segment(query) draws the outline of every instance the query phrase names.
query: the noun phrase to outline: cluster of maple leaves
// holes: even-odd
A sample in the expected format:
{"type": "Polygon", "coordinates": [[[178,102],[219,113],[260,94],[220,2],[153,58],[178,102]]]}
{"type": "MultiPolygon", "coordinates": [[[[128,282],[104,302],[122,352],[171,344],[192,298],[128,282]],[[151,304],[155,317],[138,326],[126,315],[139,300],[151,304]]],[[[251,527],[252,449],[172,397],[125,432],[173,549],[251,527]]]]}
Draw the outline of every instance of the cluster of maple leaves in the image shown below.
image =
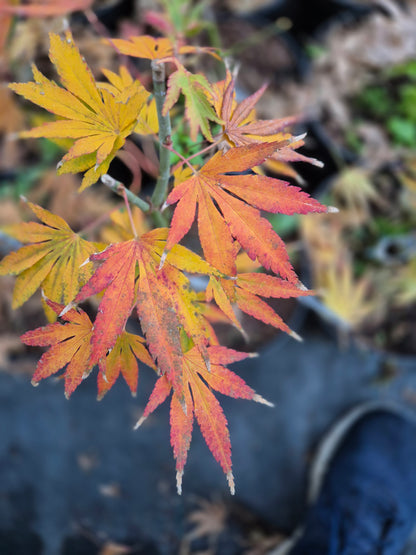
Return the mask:
{"type": "MultiPolygon", "coordinates": [[[[184,99],[184,113],[193,142],[200,132],[210,145],[202,168],[187,161],[182,171],[176,171],[173,186],[162,207],[175,206],[169,227],[155,228],[140,234],[133,228],[111,244],[96,244],[74,232],[63,219],[32,203],[28,205],[41,223],[31,222],[8,227],[5,231],[26,245],[0,262],[0,274],[17,274],[12,305],[20,306],[39,288],[43,290],[45,309],[51,323],[22,335],[24,344],[50,347],[40,359],[33,377],[33,384],[64,369],[65,391],[67,398],[98,364],[98,393],[101,398],[122,374],[133,394],[138,389],[138,360],[157,371],[158,377],[140,423],[171,394],[170,414],[171,438],[177,473],[177,486],[179,493],[195,418],[212,453],[225,471],[232,493],[234,489],[229,433],[226,418],[213,391],[269,404],[226,366],[250,355],[220,345],[211,322],[221,317],[242,330],[235,308],[296,336],[261,297],[292,297],[311,294],[300,284],[283,243],[261,211],[286,214],[329,211],[298,187],[262,174],[259,168],[266,160],[275,159],[282,173],[295,175],[289,161],[308,160],[295,150],[304,143],[285,130],[295,120],[257,120],[254,107],[265,87],[238,104],[235,99],[235,81],[227,71],[225,80],[211,84],[203,74],[190,72],[183,63],[188,54],[206,53],[220,59],[217,51],[172,43],[170,39],[145,36],[110,40],[117,52],[171,66],[163,110],[164,117],[184,99]],[[241,249],[270,272],[238,272],[236,262],[241,249]],[[179,243],[196,220],[203,258],[179,243]],[[94,322],[78,305],[96,294],[100,300],[94,322]],[[137,314],[144,337],[126,331],[126,322],[133,313],[137,314]],[[196,292],[191,285],[189,274],[206,275],[206,291],[196,292]]],[[[84,172],[80,191],[100,180],[131,133],[157,133],[154,97],[123,65],[118,74],[103,69],[108,82],[97,83],[68,32],[63,36],[50,34],[50,58],[61,80],[58,85],[33,66],[34,82],[10,84],[12,90],[57,116],[55,120],[25,132],[21,136],[72,139],[72,145],[59,164],[58,174],[84,172]]]]}

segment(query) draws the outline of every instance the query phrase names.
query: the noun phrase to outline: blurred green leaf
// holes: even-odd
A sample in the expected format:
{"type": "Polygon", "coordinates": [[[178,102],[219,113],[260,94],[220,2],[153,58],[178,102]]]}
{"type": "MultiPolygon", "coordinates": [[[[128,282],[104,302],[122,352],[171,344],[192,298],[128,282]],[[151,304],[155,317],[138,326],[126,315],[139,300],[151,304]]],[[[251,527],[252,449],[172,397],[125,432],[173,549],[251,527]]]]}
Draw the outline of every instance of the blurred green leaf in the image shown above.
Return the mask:
{"type": "Polygon", "coordinates": [[[267,217],[272,225],[274,230],[278,235],[282,237],[286,237],[294,232],[298,229],[299,225],[299,217],[295,216],[290,216],[282,214],[269,214],[267,217]]]}
{"type": "Polygon", "coordinates": [[[396,66],[389,71],[389,75],[393,77],[406,77],[416,81],[416,58],[403,64],[400,64],[396,66]]]}
{"type": "Polygon", "coordinates": [[[415,122],[398,116],[390,117],[387,123],[387,128],[392,136],[393,140],[396,144],[411,147],[416,147],[416,127],[415,122]]]}
{"type": "Polygon", "coordinates": [[[413,124],[416,124],[416,85],[412,84],[403,85],[400,89],[400,99],[399,108],[403,116],[411,120],[412,120],[413,124]]]}
{"type": "Polygon", "coordinates": [[[386,88],[379,86],[373,86],[365,89],[361,92],[358,98],[358,102],[359,106],[362,110],[368,112],[373,117],[379,118],[383,119],[394,111],[394,102],[390,97],[386,88]]]}

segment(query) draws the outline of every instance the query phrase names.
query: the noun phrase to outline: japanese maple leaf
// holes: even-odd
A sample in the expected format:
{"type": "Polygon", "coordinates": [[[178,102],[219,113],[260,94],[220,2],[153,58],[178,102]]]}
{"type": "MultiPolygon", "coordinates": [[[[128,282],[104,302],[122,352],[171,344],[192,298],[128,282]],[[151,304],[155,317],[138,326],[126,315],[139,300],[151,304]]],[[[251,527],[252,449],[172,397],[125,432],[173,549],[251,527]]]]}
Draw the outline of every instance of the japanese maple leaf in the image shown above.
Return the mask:
{"type": "Polygon", "coordinates": [[[204,52],[219,58],[214,49],[197,47],[189,45],[179,45],[175,47],[169,38],[156,38],[149,36],[142,36],[138,37],[132,37],[128,40],[120,39],[113,39],[109,41],[120,53],[131,56],[153,60],[162,60],[174,62],[177,68],[170,76],[167,85],[166,99],[162,110],[165,116],[177,101],[181,92],[185,98],[185,116],[189,123],[191,140],[196,141],[199,129],[208,140],[212,141],[212,136],[209,121],[221,123],[221,118],[216,114],[212,105],[209,100],[212,96],[210,83],[203,74],[194,74],[188,71],[178,60],[175,55],[191,54],[204,52]]]}
{"type": "Polygon", "coordinates": [[[185,331],[205,356],[207,345],[212,334],[209,325],[201,308],[199,296],[192,288],[189,280],[184,272],[192,274],[203,274],[223,277],[222,273],[215,269],[198,255],[180,245],[175,245],[167,255],[168,264],[164,263],[165,257],[164,248],[166,241],[155,246],[154,252],[160,257],[161,265],[163,259],[163,268],[158,270],[159,278],[165,280],[169,289],[175,312],[181,325],[185,331]]]}
{"type": "Polygon", "coordinates": [[[264,301],[258,297],[277,298],[291,298],[313,294],[313,292],[306,289],[300,282],[296,283],[273,276],[255,272],[238,274],[235,280],[224,280],[212,276],[206,290],[207,301],[214,299],[217,305],[237,328],[242,329],[233,308],[234,304],[242,311],[253,317],[277,328],[287,333],[296,339],[301,340],[297,333],[292,331],[277,313],[264,301]]]}
{"type": "MultiPolygon", "coordinates": [[[[199,350],[195,346],[183,354],[182,365],[182,379],[183,387],[182,391],[175,390],[172,396],[170,410],[171,442],[176,462],[177,491],[181,493],[183,473],[191,440],[194,417],[197,421],[206,442],[214,457],[220,464],[227,477],[231,493],[234,494],[234,480],[232,472],[231,447],[227,421],[222,409],[212,390],[236,398],[243,398],[270,405],[239,377],[224,366],[233,362],[241,360],[251,355],[220,346],[211,346],[207,349],[210,360],[210,370],[208,370],[199,350]]],[[[172,387],[167,374],[158,379],[141,418],[135,427],[137,427],[167,398],[171,391],[172,387]]]]}
{"type": "Polygon", "coordinates": [[[191,326],[196,325],[196,319],[192,320],[183,306],[185,290],[179,293],[175,290],[178,282],[182,286],[188,285],[176,275],[176,281],[171,279],[175,265],[184,271],[219,274],[216,270],[198,256],[187,249],[178,245],[168,256],[165,269],[159,270],[160,261],[166,241],[168,230],[163,228],[153,230],[144,234],[140,237],[112,245],[102,252],[90,256],[88,260],[102,262],[91,278],[79,292],[74,302],[80,302],[90,296],[105,290],[96,317],[92,339],[91,364],[99,362],[114,345],[118,337],[124,329],[127,319],[135,306],[152,355],[157,360],[161,373],[167,373],[174,387],[181,387],[177,380],[180,376],[182,352],[179,329],[184,326],[197,341],[201,334],[191,326]]]}
{"type": "MultiPolygon", "coordinates": [[[[65,379],[65,396],[68,398],[78,386],[86,375],[91,371],[92,367],[89,361],[91,352],[90,342],[93,330],[91,321],[86,313],[81,310],[71,309],[61,317],[67,323],[55,322],[27,332],[21,336],[22,343],[33,346],[50,346],[49,350],[44,353],[38,363],[32,379],[32,384],[37,385],[39,381],[54,374],[67,365],[64,375],[65,379]]],[[[62,313],[63,305],[47,300],[48,306],[57,314],[62,313]]]]}
{"type": "Polygon", "coordinates": [[[174,51],[174,46],[170,39],[161,37],[160,39],[149,35],[143,35],[141,36],[133,36],[128,39],[109,39],[108,42],[114,46],[119,53],[126,55],[145,59],[154,60],[172,56],[174,51]]]}
{"type": "Polygon", "coordinates": [[[167,87],[166,99],[162,110],[165,116],[178,100],[180,93],[184,94],[185,100],[185,116],[189,123],[190,127],[190,136],[194,143],[197,139],[199,129],[208,140],[212,141],[212,136],[209,124],[209,120],[218,123],[223,122],[216,114],[207,97],[210,90],[210,85],[206,78],[201,74],[193,74],[188,71],[180,64],[178,69],[170,75],[167,87]]]}
{"type": "Polygon", "coordinates": [[[14,91],[49,111],[57,115],[60,119],[22,133],[22,137],[75,138],[74,144],[63,158],[59,165],[58,173],[74,173],[87,170],[83,178],[81,190],[96,182],[100,176],[106,173],[112,159],[136,126],[138,115],[149,95],[141,85],[135,82],[121,93],[114,96],[107,90],[98,88],[91,72],[74,44],[70,33],[66,33],[66,38],[60,38],[57,34],[50,33],[50,58],[58,73],[63,87],[48,79],[33,65],[34,82],[26,83],[13,83],[9,85],[14,91]]]}
{"type": "Polygon", "coordinates": [[[67,304],[72,301],[82,285],[88,280],[92,273],[93,269],[91,264],[81,266],[90,255],[97,250],[97,245],[87,241],[74,232],[63,219],[36,205],[29,202],[28,205],[36,216],[41,220],[42,224],[36,222],[22,223],[9,226],[3,228],[8,234],[22,242],[29,244],[6,256],[0,263],[0,275],[11,274],[18,275],[14,288],[12,305],[15,309],[29,299],[38,288],[42,287],[46,296],[56,302],[67,304]]]}
{"type": "Polygon", "coordinates": [[[285,118],[269,120],[257,120],[255,113],[255,106],[268,86],[264,84],[261,88],[238,104],[235,100],[235,81],[229,77],[214,89],[213,101],[218,115],[223,121],[223,139],[232,146],[242,146],[246,145],[280,141],[280,145],[269,159],[274,162],[282,174],[299,178],[298,174],[289,166],[287,162],[303,161],[322,167],[322,163],[316,159],[304,156],[295,150],[304,144],[302,136],[295,138],[285,130],[299,121],[299,117],[293,116],[285,118]]]}
{"type": "Polygon", "coordinates": [[[100,303],[94,326],[94,333],[92,339],[92,364],[98,363],[114,345],[118,337],[122,332],[135,303],[136,275],[136,268],[146,241],[146,233],[142,242],[132,239],[111,245],[102,252],[93,254],[89,257],[89,261],[102,263],[96,270],[88,282],[84,285],[75,298],[74,303],[81,302],[87,298],[104,290],[105,292],[100,303]]]}
{"type": "MultiPolygon", "coordinates": [[[[120,66],[118,74],[104,68],[101,70],[109,82],[99,82],[99,88],[108,90],[116,99],[121,99],[125,93],[133,86],[141,87],[139,81],[135,80],[125,66],[120,66]]],[[[137,117],[137,123],[134,129],[134,133],[146,135],[151,134],[156,134],[159,128],[155,97],[151,98],[149,93],[147,100],[143,105],[137,117]]]]}
{"type": "Polygon", "coordinates": [[[167,250],[182,239],[189,230],[194,220],[198,205],[198,231],[202,247],[207,261],[226,274],[235,272],[236,250],[232,239],[236,239],[252,260],[257,259],[266,268],[291,281],[297,281],[284,244],[267,220],[261,216],[260,210],[276,213],[289,214],[315,212],[328,212],[327,208],[298,188],[278,179],[259,175],[230,175],[231,172],[244,172],[260,164],[274,153],[280,143],[268,143],[231,148],[227,153],[218,152],[195,174],[175,187],[166,200],[166,205],[177,203],[173,217],[166,245],[167,250]]]}
{"type": "Polygon", "coordinates": [[[175,45],[170,39],[162,37],[158,38],[146,35],[140,36],[133,36],[128,39],[109,39],[105,41],[113,45],[119,53],[130,56],[140,58],[152,60],[160,60],[168,58],[173,62],[172,58],[176,53],[181,55],[186,54],[206,53],[220,59],[216,53],[216,49],[208,47],[201,47],[189,45],[175,45]]]}
{"type": "Polygon", "coordinates": [[[102,399],[105,394],[109,391],[116,381],[121,373],[134,396],[137,391],[139,369],[137,359],[148,366],[155,369],[154,363],[144,344],[144,339],[137,335],[124,331],[117,339],[114,346],[105,359],[100,360],[98,379],[98,400],[102,399]]]}

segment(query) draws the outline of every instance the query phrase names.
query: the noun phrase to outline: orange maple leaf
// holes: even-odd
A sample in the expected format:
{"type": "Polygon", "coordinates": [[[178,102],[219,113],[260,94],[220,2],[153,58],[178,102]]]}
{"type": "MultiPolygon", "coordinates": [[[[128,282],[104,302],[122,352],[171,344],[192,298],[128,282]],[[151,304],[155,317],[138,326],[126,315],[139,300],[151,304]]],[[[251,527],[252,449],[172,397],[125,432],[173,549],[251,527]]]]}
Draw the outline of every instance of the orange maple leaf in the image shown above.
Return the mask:
{"type": "MultiPolygon", "coordinates": [[[[65,395],[68,399],[84,378],[88,376],[94,366],[91,362],[93,327],[91,320],[85,312],[80,309],[72,309],[63,313],[64,306],[46,298],[47,305],[66,323],[58,321],[25,333],[20,337],[23,343],[33,346],[50,346],[49,350],[43,354],[37,366],[32,379],[32,384],[37,386],[39,381],[54,374],[67,365],[66,369],[63,375],[65,379],[65,395]]],[[[137,358],[155,370],[153,361],[144,345],[144,339],[139,336],[123,331],[117,339],[114,347],[104,359],[100,360],[99,371],[97,379],[98,387],[98,396],[100,400],[114,384],[121,373],[124,377],[133,395],[137,392],[138,370],[137,358]]]]}
{"type": "Polygon", "coordinates": [[[176,45],[168,38],[160,37],[159,39],[149,35],[143,35],[141,36],[133,36],[128,39],[105,39],[105,42],[113,45],[119,53],[134,57],[152,60],[160,60],[173,57],[177,54],[181,55],[186,54],[196,54],[203,53],[208,54],[220,60],[215,48],[180,44],[176,45]]]}
{"type": "MultiPolygon", "coordinates": [[[[182,365],[182,381],[183,387],[182,391],[174,390],[172,397],[170,409],[171,441],[176,462],[176,469],[177,489],[180,495],[183,473],[191,440],[194,416],[195,416],[204,438],[215,459],[219,462],[227,477],[231,493],[234,494],[234,481],[232,470],[230,437],[226,418],[218,401],[210,389],[235,398],[244,398],[272,406],[246,384],[244,380],[224,366],[252,355],[219,346],[211,346],[207,348],[210,361],[210,370],[208,370],[199,350],[195,346],[183,354],[182,365]]],[[[136,425],[136,428],[167,398],[173,388],[168,376],[164,375],[158,379],[141,418],[136,425]]]]}
{"type": "Polygon", "coordinates": [[[130,37],[128,40],[124,39],[105,39],[105,41],[114,46],[119,53],[126,55],[145,59],[156,60],[172,56],[174,52],[174,46],[171,40],[167,38],[156,38],[149,35],[143,35],[138,37],[136,36],[130,37]]]}
{"type": "MultiPolygon", "coordinates": [[[[50,349],[43,354],[38,363],[32,379],[32,384],[37,385],[40,380],[50,376],[68,364],[64,374],[65,380],[65,396],[68,398],[78,386],[86,375],[91,371],[93,365],[89,363],[91,351],[90,342],[93,330],[92,324],[87,314],[81,310],[72,309],[61,317],[66,323],[57,322],[51,323],[46,326],[29,331],[21,336],[22,343],[33,346],[45,346],[50,345],[50,349]]],[[[47,300],[48,305],[58,316],[63,309],[63,305],[47,300]]]]}
{"type": "Polygon", "coordinates": [[[244,172],[260,164],[275,152],[280,143],[268,143],[231,148],[227,153],[218,152],[197,172],[190,178],[179,184],[168,196],[165,205],[177,204],[172,220],[166,247],[167,251],[188,232],[194,220],[198,204],[198,232],[206,260],[226,274],[234,274],[237,252],[233,242],[234,237],[252,260],[257,259],[266,268],[291,281],[298,281],[290,262],[284,243],[266,219],[261,216],[260,210],[276,213],[287,214],[317,212],[328,212],[327,208],[298,188],[278,179],[259,175],[230,175],[231,172],[244,172]]]}
{"type": "Polygon", "coordinates": [[[110,163],[118,151],[124,144],[126,137],[132,133],[137,124],[137,118],[149,94],[137,80],[121,92],[114,95],[104,88],[99,89],[90,70],[74,44],[70,33],[66,33],[66,40],[55,34],[50,33],[50,58],[57,70],[64,88],[46,78],[34,65],[32,66],[35,82],[25,83],[13,83],[8,86],[17,93],[63,119],[20,133],[22,137],[75,138],[74,144],[63,158],[58,167],[58,174],[67,173],[75,173],[87,170],[83,178],[81,190],[93,184],[108,170],[110,163]]]}
{"type": "Polygon", "coordinates": [[[29,202],[28,205],[34,213],[43,223],[31,222],[12,225],[2,228],[5,232],[20,241],[29,244],[6,256],[0,263],[0,275],[11,274],[18,275],[13,292],[13,308],[19,307],[31,297],[38,288],[42,287],[46,296],[56,302],[67,304],[73,300],[80,287],[88,280],[93,271],[92,264],[82,265],[90,255],[97,250],[97,244],[87,241],[74,232],[62,218],[53,214],[37,205],[29,202]]]}

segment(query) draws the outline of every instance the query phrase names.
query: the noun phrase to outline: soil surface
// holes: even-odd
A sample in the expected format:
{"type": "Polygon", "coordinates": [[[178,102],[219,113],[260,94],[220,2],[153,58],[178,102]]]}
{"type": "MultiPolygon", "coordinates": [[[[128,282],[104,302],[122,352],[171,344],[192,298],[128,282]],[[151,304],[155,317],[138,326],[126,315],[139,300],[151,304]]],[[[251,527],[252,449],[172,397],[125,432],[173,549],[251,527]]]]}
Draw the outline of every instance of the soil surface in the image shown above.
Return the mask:
{"type": "Polygon", "coordinates": [[[387,356],[351,345],[342,349],[319,325],[313,316],[309,315],[302,332],[304,343],[276,340],[262,349],[259,357],[234,365],[236,371],[262,395],[275,404],[275,408],[225,398],[221,400],[228,419],[233,448],[233,461],[237,492],[234,498],[230,496],[221,470],[210,454],[199,432],[195,431],[184,477],[182,497],[175,490],[174,463],[169,443],[168,406],[164,404],[134,433],[133,425],[142,412],[153,383],[153,374],[145,369],[140,374],[139,398],[134,400],[121,382],[99,403],[95,401],[96,387],[93,379],[85,381],[68,402],[64,399],[62,382],[50,380],[33,389],[27,376],[3,372],[0,376],[0,413],[1,431],[0,454],[0,552],[4,555],[89,555],[102,553],[112,543],[126,547],[125,553],[162,554],[197,553],[207,549],[210,554],[235,555],[275,544],[300,524],[304,515],[307,472],[317,442],[335,419],[358,402],[371,398],[391,398],[414,409],[416,401],[416,361],[410,357],[387,356]],[[195,535],[195,512],[201,511],[201,503],[204,508],[202,520],[213,533],[195,535]]]}

